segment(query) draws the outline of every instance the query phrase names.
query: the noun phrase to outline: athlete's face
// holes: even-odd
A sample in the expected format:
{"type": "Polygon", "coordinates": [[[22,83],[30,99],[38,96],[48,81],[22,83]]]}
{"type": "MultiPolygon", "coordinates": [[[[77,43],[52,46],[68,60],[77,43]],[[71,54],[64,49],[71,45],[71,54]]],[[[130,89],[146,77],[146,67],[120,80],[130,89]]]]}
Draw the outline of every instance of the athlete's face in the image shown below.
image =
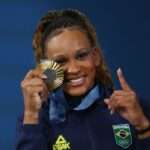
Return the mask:
{"type": "Polygon", "coordinates": [[[59,63],[64,69],[65,73],[64,87],[64,91],[68,94],[72,96],[80,96],[86,93],[93,85],[95,81],[96,72],[96,68],[99,64],[100,63],[98,55],[97,49],[91,47],[91,45],[85,33],[80,31],[76,29],[72,30],[66,29],[64,31],[46,41],[46,54],[47,58],[52,59],[59,63]]]}

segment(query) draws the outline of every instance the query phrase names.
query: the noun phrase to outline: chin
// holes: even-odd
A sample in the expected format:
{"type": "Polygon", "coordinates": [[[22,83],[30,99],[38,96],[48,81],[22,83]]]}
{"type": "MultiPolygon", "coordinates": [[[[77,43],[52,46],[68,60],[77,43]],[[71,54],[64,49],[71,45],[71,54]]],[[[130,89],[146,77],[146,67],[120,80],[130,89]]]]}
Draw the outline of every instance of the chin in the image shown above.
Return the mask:
{"type": "Polygon", "coordinates": [[[71,96],[81,96],[85,94],[88,90],[87,88],[72,88],[68,89],[64,89],[65,92],[71,96]]]}

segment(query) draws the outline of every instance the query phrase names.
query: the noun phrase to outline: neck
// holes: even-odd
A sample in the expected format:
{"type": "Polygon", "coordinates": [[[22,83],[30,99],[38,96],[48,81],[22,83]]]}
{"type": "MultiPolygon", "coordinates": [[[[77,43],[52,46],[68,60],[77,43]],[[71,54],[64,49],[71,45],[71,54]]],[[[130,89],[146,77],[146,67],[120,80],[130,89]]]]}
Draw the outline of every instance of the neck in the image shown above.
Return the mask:
{"type": "Polygon", "coordinates": [[[83,98],[84,100],[84,98],[91,90],[92,89],[95,87],[95,83],[87,92],[80,96],[73,96],[66,93],[64,93],[65,97],[70,108],[74,108],[80,104],[82,100],[83,98]]]}

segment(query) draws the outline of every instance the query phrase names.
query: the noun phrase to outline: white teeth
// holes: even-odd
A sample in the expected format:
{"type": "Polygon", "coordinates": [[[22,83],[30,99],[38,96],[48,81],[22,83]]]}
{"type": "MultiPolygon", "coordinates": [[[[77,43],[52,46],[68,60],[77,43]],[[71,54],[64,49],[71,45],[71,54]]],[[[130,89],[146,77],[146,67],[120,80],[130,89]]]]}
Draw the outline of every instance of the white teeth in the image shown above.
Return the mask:
{"type": "Polygon", "coordinates": [[[79,85],[83,83],[84,82],[84,78],[80,78],[76,79],[70,80],[70,83],[73,85],[79,85]]]}

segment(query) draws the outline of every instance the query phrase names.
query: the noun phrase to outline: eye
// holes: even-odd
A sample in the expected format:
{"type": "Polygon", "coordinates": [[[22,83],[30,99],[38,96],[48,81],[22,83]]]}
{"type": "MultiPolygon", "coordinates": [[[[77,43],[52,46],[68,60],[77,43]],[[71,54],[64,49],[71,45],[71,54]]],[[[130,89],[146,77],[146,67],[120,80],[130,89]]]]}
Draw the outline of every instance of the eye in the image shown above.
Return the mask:
{"type": "Polygon", "coordinates": [[[66,64],[67,63],[67,59],[63,58],[60,58],[53,60],[60,65],[61,65],[61,66],[66,64]]]}
{"type": "Polygon", "coordinates": [[[92,50],[86,49],[80,51],[76,54],[76,58],[79,60],[83,60],[86,59],[89,55],[91,51],[92,50]]]}

